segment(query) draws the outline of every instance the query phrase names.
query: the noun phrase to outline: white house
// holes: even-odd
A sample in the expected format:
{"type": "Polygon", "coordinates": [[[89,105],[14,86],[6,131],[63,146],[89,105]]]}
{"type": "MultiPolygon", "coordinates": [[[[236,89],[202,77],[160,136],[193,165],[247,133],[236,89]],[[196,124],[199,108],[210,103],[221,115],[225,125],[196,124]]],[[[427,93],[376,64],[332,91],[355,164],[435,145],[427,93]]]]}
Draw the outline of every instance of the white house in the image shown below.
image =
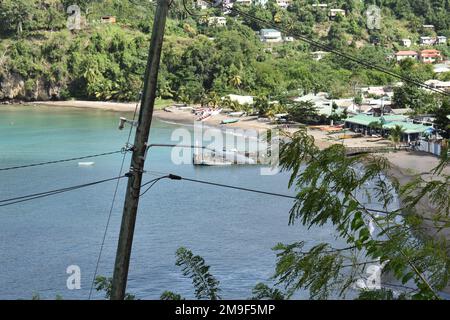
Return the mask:
{"type": "Polygon", "coordinates": [[[330,9],[329,16],[332,18],[334,18],[339,15],[344,16],[346,16],[346,11],[342,9],[330,9]]]}
{"type": "Polygon", "coordinates": [[[441,73],[450,72],[450,61],[447,61],[442,63],[434,65],[434,73],[441,73]]]}
{"type": "Polygon", "coordinates": [[[315,8],[319,8],[323,9],[328,7],[328,4],[324,4],[320,3],[321,4],[312,4],[312,7],[315,8]]]}
{"type": "Polygon", "coordinates": [[[235,3],[240,5],[251,6],[253,2],[253,0],[236,0],[235,3]]]}
{"type": "Polygon", "coordinates": [[[443,36],[438,36],[436,39],[436,44],[440,45],[444,45],[447,44],[447,37],[443,36]]]}
{"type": "Polygon", "coordinates": [[[283,40],[282,36],[280,31],[273,29],[261,29],[260,32],[260,38],[262,42],[272,43],[276,43],[284,41],[283,40]]]}
{"type": "Polygon", "coordinates": [[[435,38],[434,38],[427,36],[424,36],[420,37],[420,45],[434,45],[435,41],[435,38]]]}
{"type": "Polygon", "coordinates": [[[416,51],[398,51],[395,55],[398,62],[403,60],[409,58],[417,60],[419,55],[416,51]]]}
{"type": "Polygon", "coordinates": [[[402,46],[409,48],[412,44],[412,41],[409,39],[404,38],[406,39],[401,39],[401,42],[402,46]]]}
{"type": "Polygon", "coordinates": [[[450,92],[450,81],[442,81],[433,79],[425,82],[425,84],[426,84],[433,88],[442,90],[450,92]]]}
{"type": "Polygon", "coordinates": [[[222,98],[223,100],[225,97],[229,97],[230,101],[236,102],[240,104],[241,105],[247,105],[245,104],[251,105],[254,103],[254,99],[253,96],[246,96],[231,94],[228,95],[222,98]]]}
{"type": "Polygon", "coordinates": [[[226,26],[226,18],[224,17],[213,16],[208,18],[208,25],[211,26],[217,26],[221,27],[226,26]]]}
{"type": "Polygon", "coordinates": [[[323,59],[328,53],[329,55],[329,52],[323,51],[314,51],[316,52],[312,52],[311,55],[312,55],[314,60],[319,61],[323,59]]]}
{"type": "Polygon", "coordinates": [[[424,28],[422,29],[434,30],[434,25],[429,24],[421,26],[424,28]]]}
{"type": "Polygon", "coordinates": [[[290,5],[291,5],[292,1],[293,0],[276,0],[276,3],[280,8],[285,9],[290,5]]]}
{"type": "Polygon", "coordinates": [[[286,36],[285,38],[284,36],[284,41],[287,42],[293,42],[294,41],[294,37],[290,36],[286,36]]]}
{"type": "Polygon", "coordinates": [[[205,1],[201,0],[197,0],[196,5],[199,8],[203,10],[207,9],[209,7],[209,3],[205,1]]]}

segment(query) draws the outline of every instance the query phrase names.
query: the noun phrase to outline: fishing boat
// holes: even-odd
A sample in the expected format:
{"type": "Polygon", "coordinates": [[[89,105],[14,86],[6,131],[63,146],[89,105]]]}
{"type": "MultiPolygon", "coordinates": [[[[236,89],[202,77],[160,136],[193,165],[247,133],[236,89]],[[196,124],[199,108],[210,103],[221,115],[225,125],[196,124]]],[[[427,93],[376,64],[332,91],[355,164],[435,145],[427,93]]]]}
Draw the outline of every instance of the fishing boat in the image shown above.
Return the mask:
{"type": "Polygon", "coordinates": [[[96,163],[94,162],[78,162],[78,166],[83,167],[92,166],[96,163]]]}
{"type": "Polygon", "coordinates": [[[240,112],[232,112],[228,113],[229,116],[236,117],[240,117],[246,114],[246,113],[242,111],[240,112]]]}
{"type": "Polygon", "coordinates": [[[230,124],[234,123],[239,122],[239,119],[225,119],[221,121],[221,124],[230,124]]]}
{"type": "Polygon", "coordinates": [[[203,111],[200,115],[196,120],[199,121],[204,121],[215,115],[216,115],[222,112],[222,109],[205,109],[207,110],[203,110],[203,111]]]}

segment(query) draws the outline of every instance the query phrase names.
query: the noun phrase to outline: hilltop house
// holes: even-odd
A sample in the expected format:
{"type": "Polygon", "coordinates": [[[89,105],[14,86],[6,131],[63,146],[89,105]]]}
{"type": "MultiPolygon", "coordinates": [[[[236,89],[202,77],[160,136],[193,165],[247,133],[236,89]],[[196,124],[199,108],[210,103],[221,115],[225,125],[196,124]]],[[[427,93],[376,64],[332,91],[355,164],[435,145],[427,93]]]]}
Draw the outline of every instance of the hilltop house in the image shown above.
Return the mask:
{"type": "Polygon", "coordinates": [[[283,9],[287,9],[288,6],[292,4],[292,0],[276,0],[276,4],[281,8],[283,9]]]}
{"type": "Polygon", "coordinates": [[[101,23],[103,23],[108,24],[106,23],[112,24],[116,23],[116,17],[114,16],[102,16],[101,19],[101,23]]]}
{"type": "Polygon", "coordinates": [[[435,38],[427,36],[423,36],[421,37],[420,38],[420,45],[434,45],[435,43],[435,38]]]}
{"type": "Polygon", "coordinates": [[[438,89],[450,92],[450,81],[442,81],[434,79],[424,82],[426,84],[436,89],[438,89]]]}
{"type": "Polygon", "coordinates": [[[398,61],[401,61],[405,59],[410,58],[416,60],[418,59],[419,54],[415,51],[399,51],[395,54],[397,62],[398,61]]]}
{"type": "Polygon", "coordinates": [[[209,3],[203,0],[197,0],[196,5],[197,8],[204,10],[208,8],[209,8],[209,3]]]}
{"type": "Polygon", "coordinates": [[[311,52],[311,54],[314,60],[319,61],[323,59],[328,53],[329,55],[329,52],[323,51],[314,51],[316,52],[311,52]]]}
{"type": "Polygon", "coordinates": [[[443,36],[438,36],[436,39],[436,44],[440,45],[444,45],[447,44],[447,37],[443,36]]]}
{"type": "Polygon", "coordinates": [[[253,0],[236,0],[235,3],[240,5],[251,6],[253,2],[253,0]]]}
{"type": "Polygon", "coordinates": [[[272,43],[276,43],[284,41],[283,40],[282,36],[280,31],[273,29],[261,29],[260,32],[260,38],[262,42],[272,43]]]}
{"type": "Polygon", "coordinates": [[[404,38],[406,39],[401,39],[401,41],[400,41],[402,45],[403,46],[408,48],[412,45],[412,41],[409,39],[404,38]]]}
{"type": "Polygon", "coordinates": [[[334,18],[339,15],[342,16],[346,16],[346,11],[342,9],[330,9],[329,16],[330,18],[334,18]]]}
{"type": "Polygon", "coordinates": [[[213,16],[208,18],[208,26],[217,26],[221,27],[226,26],[226,19],[225,17],[213,16]]]}
{"type": "Polygon", "coordinates": [[[424,63],[434,63],[442,59],[441,53],[439,50],[431,49],[429,50],[422,50],[420,53],[420,61],[422,61],[424,63]]]}
{"type": "Polygon", "coordinates": [[[317,8],[327,8],[328,6],[328,4],[324,3],[321,3],[317,4],[312,4],[312,7],[317,8]]]}
{"type": "Polygon", "coordinates": [[[450,72],[450,61],[445,61],[439,64],[435,64],[434,66],[434,70],[432,70],[436,73],[441,73],[450,72]]]}

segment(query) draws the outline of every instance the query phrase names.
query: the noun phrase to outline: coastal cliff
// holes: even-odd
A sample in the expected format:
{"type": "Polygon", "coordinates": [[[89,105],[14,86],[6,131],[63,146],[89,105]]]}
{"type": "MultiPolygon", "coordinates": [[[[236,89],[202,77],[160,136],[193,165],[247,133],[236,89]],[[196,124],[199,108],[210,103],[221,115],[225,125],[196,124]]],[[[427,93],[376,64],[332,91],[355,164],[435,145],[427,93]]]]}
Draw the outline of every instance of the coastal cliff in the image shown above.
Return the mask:
{"type": "Polygon", "coordinates": [[[16,73],[7,73],[0,76],[0,101],[11,101],[9,100],[18,101],[16,100],[25,101],[41,101],[56,100],[61,98],[61,90],[62,84],[54,84],[50,83],[43,78],[37,78],[32,81],[28,81],[22,76],[16,73]]]}

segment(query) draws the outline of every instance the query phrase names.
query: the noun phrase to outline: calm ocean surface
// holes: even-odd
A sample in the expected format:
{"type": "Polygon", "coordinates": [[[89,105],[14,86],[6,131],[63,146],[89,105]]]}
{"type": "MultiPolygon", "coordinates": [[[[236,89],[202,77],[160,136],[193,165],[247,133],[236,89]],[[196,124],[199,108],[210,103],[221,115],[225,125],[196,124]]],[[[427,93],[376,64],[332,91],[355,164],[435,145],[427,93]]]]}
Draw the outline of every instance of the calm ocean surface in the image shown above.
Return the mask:
{"type": "MultiPolygon", "coordinates": [[[[172,290],[188,298],[194,298],[191,281],[182,276],[179,268],[175,266],[175,250],[182,245],[204,257],[214,275],[220,280],[223,298],[249,298],[254,285],[259,282],[269,282],[274,270],[276,258],[271,248],[279,242],[307,241],[311,245],[326,241],[334,241],[330,227],[308,230],[299,225],[288,226],[288,212],[292,205],[291,200],[196,184],[190,182],[162,180],[141,199],[135,234],[128,286],[128,291],[141,299],[157,299],[164,290],[172,290]]],[[[115,182],[105,184],[5,207],[0,207],[0,299],[30,299],[35,292],[45,299],[53,299],[58,293],[65,299],[87,299],[113,194],[115,182]],[[66,267],[77,264],[81,269],[81,290],[67,290],[66,267]]],[[[126,143],[128,130],[117,130],[120,113],[92,110],[2,106],[0,110],[0,168],[118,150],[126,143]]],[[[74,162],[0,172],[0,200],[26,194],[50,190],[117,176],[122,156],[118,154],[85,161],[95,161],[94,167],[80,167],[74,162]]],[[[261,176],[257,166],[211,167],[195,167],[191,165],[175,165],[170,161],[171,149],[153,148],[148,156],[147,170],[175,173],[183,176],[274,192],[293,194],[287,187],[288,175],[261,176]]],[[[99,275],[111,276],[119,229],[126,181],[122,180],[120,187],[99,268],[99,275]]],[[[154,121],[151,134],[151,143],[170,143],[170,137],[176,125],[154,121]]],[[[94,298],[103,298],[102,294],[95,293],[94,298]]],[[[144,182],[154,177],[146,174],[144,182]]],[[[125,163],[125,170],[129,165],[129,155],[125,163]]],[[[308,298],[303,293],[299,298],[308,298]]]]}

